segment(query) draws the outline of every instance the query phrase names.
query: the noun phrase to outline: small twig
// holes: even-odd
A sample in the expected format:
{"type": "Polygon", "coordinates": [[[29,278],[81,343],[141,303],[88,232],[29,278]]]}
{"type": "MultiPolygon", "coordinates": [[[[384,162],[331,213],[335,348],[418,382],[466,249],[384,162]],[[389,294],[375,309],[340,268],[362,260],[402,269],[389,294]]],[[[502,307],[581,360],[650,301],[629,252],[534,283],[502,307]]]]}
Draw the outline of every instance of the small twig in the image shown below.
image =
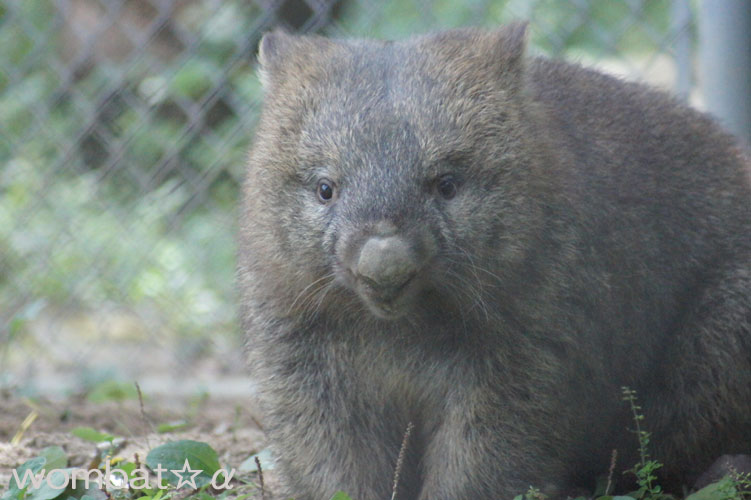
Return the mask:
{"type": "Polygon", "coordinates": [[[27,416],[23,421],[21,425],[16,433],[11,440],[11,445],[15,446],[19,444],[23,438],[26,431],[30,428],[33,423],[38,417],[39,413],[34,408],[27,416]]]}
{"type": "Polygon", "coordinates": [[[261,491],[261,500],[265,500],[265,491],[263,474],[261,464],[259,459],[256,455],[255,460],[259,476],[260,487],[261,491]]]}
{"type": "MultiPolygon", "coordinates": [[[[140,408],[141,417],[147,428],[151,430],[152,433],[157,431],[153,423],[146,413],[145,408],[143,396],[139,383],[137,381],[133,381],[137,391],[140,408]]],[[[145,437],[146,439],[147,448],[151,448],[150,441],[148,433],[145,437]]]]}
{"type": "Polygon", "coordinates": [[[256,417],[253,413],[249,413],[249,416],[254,424],[258,427],[259,430],[263,431],[264,429],[263,425],[262,424],[256,417]]]}
{"type": "Polygon", "coordinates": [[[414,424],[410,421],[408,424],[404,434],[399,453],[394,473],[394,478],[393,483],[391,500],[395,500],[396,498],[398,485],[406,451],[409,441],[410,436],[414,428],[414,424]]]}
{"type": "MultiPolygon", "coordinates": [[[[101,489],[106,496],[108,500],[113,500],[113,498],[112,494],[108,491],[107,486],[107,481],[103,481],[101,485],[101,489]]],[[[106,458],[109,459],[109,457],[106,458]]]]}
{"type": "Polygon", "coordinates": [[[612,480],[616,464],[617,458],[617,449],[612,449],[611,460],[608,474],[606,487],[604,493],[605,496],[608,496],[612,485],[612,480]]]}
{"type": "Polygon", "coordinates": [[[236,404],[235,409],[234,419],[231,428],[232,441],[235,442],[237,441],[237,430],[240,426],[240,420],[242,412],[242,407],[236,404]]]}
{"type": "Polygon", "coordinates": [[[139,383],[135,380],[134,384],[137,390],[138,398],[140,407],[140,411],[142,419],[147,426],[153,431],[156,430],[152,422],[146,413],[145,408],[143,396],[139,383]]]}

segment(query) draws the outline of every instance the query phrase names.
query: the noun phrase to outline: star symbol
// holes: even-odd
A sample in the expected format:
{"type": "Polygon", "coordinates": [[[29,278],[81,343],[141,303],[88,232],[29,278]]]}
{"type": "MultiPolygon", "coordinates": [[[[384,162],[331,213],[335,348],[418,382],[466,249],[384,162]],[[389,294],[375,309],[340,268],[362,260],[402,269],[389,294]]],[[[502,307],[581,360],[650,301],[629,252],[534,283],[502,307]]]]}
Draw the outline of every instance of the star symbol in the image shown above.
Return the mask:
{"type": "Polygon", "coordinates": [[[175,488],[178,489],[185,485],[189,486],[193,489],[197,489],[195,482],[196,477],[203,471],[199,469],[195,470],[191,469],[188,459],[186,457],[183,468],[179,470],[173,470],[169,471],[174,474],[179,478],[178,483],[175,488]],[[184,474],[189,475],[189,479],[185,479],[184,474]]]}

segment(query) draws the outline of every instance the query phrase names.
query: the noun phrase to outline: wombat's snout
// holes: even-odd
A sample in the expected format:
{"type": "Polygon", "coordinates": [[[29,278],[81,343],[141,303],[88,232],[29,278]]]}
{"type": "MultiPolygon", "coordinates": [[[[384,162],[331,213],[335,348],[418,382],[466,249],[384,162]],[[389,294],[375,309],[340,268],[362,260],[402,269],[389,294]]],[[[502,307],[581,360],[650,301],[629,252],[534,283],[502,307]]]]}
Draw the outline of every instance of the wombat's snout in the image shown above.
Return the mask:
{"type": "Polygon", "coordinates": [[[396,319],[408,313],[413,307],[417,299],[430,283],[428,270],[438,252],[437,242],[427,225],[401,227],[387,220],[383,220],[373,223],[360,224],[351,232],[344,232],[337,243],[336,252],[339,263],[338,269],[341,282],[356,294],[362,302],[376,316],[383,319],[396,319]]]}
{"type": "Polygon", "coordinates": [[[343,238],[340,256],[343,267],[347,272],[343,275],[344,281],[359,297],[375,316],[385,319],[394,319],[402,316],[410,310],[414,300],[424,285],[424,269],[435,254],[435,245],[429,233],[418,230],[403,231],[388,222],[380,222],[348,237],[343,238]]]}
{"type": "Polygon", "coordinates": [[[352,271],[357,280],[367,285],[378,298],[383,301],[389,301],[396,297],[415,275],[419,269],[418,258],[403,237],[397,235],[385,236],[387,237],[375,236],[371,237],[364,242],[358,257],[353,264],[352,271]]]}

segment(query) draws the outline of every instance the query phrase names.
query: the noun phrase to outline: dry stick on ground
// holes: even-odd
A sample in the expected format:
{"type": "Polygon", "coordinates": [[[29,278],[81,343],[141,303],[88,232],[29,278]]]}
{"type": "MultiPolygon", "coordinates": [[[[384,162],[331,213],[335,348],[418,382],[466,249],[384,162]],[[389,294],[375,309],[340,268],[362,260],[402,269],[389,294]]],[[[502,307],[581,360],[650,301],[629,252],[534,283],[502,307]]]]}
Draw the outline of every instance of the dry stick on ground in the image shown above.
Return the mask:
{"type": "Polygon", "coordinates": [[[39,414],[36,409],[32,409],[32,410],[23,421],[18,430],[11,440],[11,445],[15,446],[19,444],[23,438],[26,431],[30,428],[34,421],[38,418],[39,414]]]}
{"type": "Polygon", "coordinates": [[[140,386],[137,381],[134,384],[137,390],[141,416],[143,420],[149,427],[153,431],[156,429],[153,423],[146,413],[144,404],[143,395],[140,386]]]}
{"type": "Polygon", "coordinates": [[[612,449],[611,460],[608,474],[606,487],[604,493],[605,496],[609,495],[610,490],[612,483],[612,478],[613,476],[617,458],[617,449],[612,449]]]}
{"type": "Polygon", "coordinates": [[[259,479],[261,491],[261,500],[265,500],[265,492],[263,474],[261,464],[259,459],[257,455],[255,458],[255,463],[256,463],[259,476],[259,479]]]}
{"type": "MultiPolygon", "coordinates": [[[[140,407],[140,411],[141,417],[144,422],[151,431],[151,432],[155,432],[155,427],[153,423],[146,413],[143,399],[143,395],[140,386],[137,381],[134,384],[137,390],[138,398],[140,407]]],[[[148,433],[146,436],[146,441],[147,447],[151,448],[148,433]]]]}
{"type": "Polygon", "coordinates": [[[397,492],[398,484],[403,463],[410,436],[414,428],[414,424],[410,421],[408,424],[404,434],[399,453],[395,469],[393,483],[391,500],[395,500],[397,492]]]}
{"type": "Polygon", "coordinates": [[[248,414],[249,415],[254,424],[261,430],[263,431],[264,429],[263,425],[261,423],[252,412],[248,414]]]}

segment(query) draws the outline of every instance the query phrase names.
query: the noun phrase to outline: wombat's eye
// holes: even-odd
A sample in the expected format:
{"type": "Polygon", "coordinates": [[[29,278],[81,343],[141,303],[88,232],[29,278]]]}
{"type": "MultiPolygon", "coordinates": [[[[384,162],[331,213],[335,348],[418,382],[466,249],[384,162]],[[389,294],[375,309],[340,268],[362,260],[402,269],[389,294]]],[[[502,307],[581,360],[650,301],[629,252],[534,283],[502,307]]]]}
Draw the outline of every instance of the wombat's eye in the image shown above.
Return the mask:
{"type": "Polygon", "coordinates": [[[335,190],[335,186],[333,182],[329,180],[324,178],[324,179],[319,180],[317,187],[317,194],[320,202],[325,204],[331,202],[334,198],[335,190]]]}
{"type": "Polygon", "coordinates": [[[458,187],[457,180],[453,176],[449,175],[445,175],[437,179],[436,186],[436,190],[439,195],[443,198],[447,200],[454,198],[457,193],[458,187]]]}

